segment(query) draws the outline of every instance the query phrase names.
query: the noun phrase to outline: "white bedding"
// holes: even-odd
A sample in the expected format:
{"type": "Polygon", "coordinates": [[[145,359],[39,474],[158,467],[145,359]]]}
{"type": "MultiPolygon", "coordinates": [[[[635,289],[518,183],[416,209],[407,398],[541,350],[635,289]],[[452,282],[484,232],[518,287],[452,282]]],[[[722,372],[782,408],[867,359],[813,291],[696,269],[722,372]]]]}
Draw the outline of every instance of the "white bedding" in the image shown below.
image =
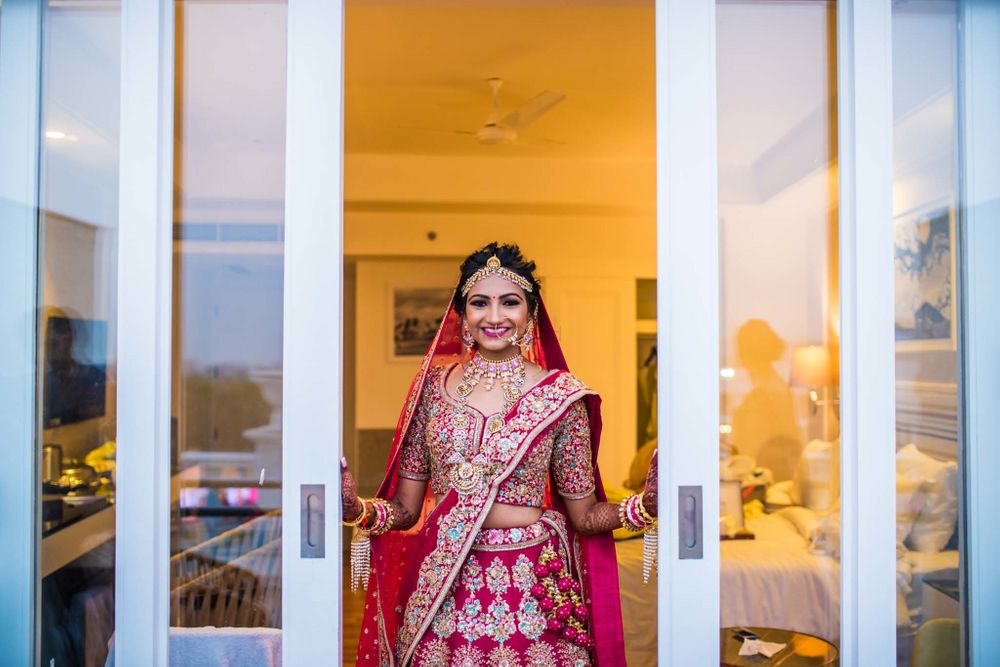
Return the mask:
{"type": "MultiPolygon", "coordinates": [[[[816,635],[839,645],[840,595],[840,565],[834,557],[810,554],[807,541],[792,522],[775,513],[748,522],[748,528],[755,533],[756,539],[723,541],[721,545],[721,627],[747,625],[787,628],[816,635]]],[[[656,664],[656,614],[654,581],[647,586],[641,584],[642,539],[616,541],[628,666],[639,667],[656,664]]]]}
{"type": "Polygon", "coordinates": [[[808,542],[790,521],[777,514],[768,514],[748,523],[748,528],[756,535],[754,540],[723,541],[721,545],[721,623],[723,627],[747,625],[784,628],[815,635],[839,645],[840,631],[840,564],[832,557],[810,553],[808,542]]]}
{"type": "MultiPolygon", "coordinates": [[[[839,646],[840,632],[840,563],[830,556],[811,553],[806,535],[817,526],[818,516],[805,508],[796,507],[765,515],[746,524],[757,539],[722,541],[721,546],[721,626],[758,626],[786,628],[819,636],[839,646]]],[[[616,542],[628,663],[635,666],[656,665],[656,614],[654,581],[647,586],[641,584],[642,539],[616,542]]],[[[904,549],[899,550],[897,565],[898,623],[901,637],[911,634],[922,619],[923,579],[931,575],[957,575],[960,555],[954,549],[929,554],[904,549]]]]}

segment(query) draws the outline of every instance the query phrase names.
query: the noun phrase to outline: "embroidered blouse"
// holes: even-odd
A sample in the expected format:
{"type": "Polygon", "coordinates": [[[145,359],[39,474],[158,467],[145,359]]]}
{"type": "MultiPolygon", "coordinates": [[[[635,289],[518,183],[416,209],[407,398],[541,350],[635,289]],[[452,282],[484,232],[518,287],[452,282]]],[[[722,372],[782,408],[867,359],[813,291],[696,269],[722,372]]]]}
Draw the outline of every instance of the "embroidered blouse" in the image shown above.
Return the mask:
{"type": "MultiPolygon", "coordinates": [[[[420,402],[401,449],[399,473],[404,479],[429,480],[433,494],[445,494],[450,488],[449,475],[455,459],[471,458],[482,441],[486,417],[471,405],[461,414],[458,403],[447,393],[444,383],[451,366],[436,366],[428,372],[420,402]]],[[[594,492],[595,486],[591,456],[591,440],[588,414],[581,399],[570,406],[556,424],[534,443],[518,466],[499,488],[495,502],[519,506],[540,507],[544,504],[546,482],[551,468],[557,492],[566,499],[584,498],[594,492]]]]}

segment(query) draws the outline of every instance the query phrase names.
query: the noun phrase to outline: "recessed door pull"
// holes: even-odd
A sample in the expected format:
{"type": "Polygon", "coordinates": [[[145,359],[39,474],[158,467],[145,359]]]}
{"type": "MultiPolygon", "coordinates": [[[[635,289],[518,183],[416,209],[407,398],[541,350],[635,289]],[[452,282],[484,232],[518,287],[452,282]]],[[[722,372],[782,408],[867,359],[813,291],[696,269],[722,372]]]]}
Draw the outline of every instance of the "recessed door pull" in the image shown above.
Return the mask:
{"type": "Polygon", "coordinates": [[[300,512],[301,516],[300,535],[300,558],[325,558],[325,484],[302,484],[300,494],[300,512]]]}
{"type": "Polygon", "coordinates": [[[679,559],[703,559],[703,546],[702,542],[703,528],[702,486],[678,486],[679,559]]]}

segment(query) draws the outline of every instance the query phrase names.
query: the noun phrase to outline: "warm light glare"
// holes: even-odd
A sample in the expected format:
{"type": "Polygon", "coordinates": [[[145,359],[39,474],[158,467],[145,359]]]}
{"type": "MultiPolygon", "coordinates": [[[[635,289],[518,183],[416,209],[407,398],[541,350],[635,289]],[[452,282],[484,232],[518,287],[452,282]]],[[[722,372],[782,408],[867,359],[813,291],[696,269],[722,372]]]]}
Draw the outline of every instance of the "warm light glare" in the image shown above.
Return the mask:
{"type": "Polygon", "coordinates": [[[719,428],[719,432],[724,435],[732,433],[733,427],[729,424],[721,424],[719,428]]]}
{"type": "Polygon", "coordinates": [[[721,377],[729,379],[735,377],[735,369],[727,367],[728,368],[721,368],[720,373],[721,377]]]}
{"type": "Polygon", "coordinates": [[[833,382],[833,373],[829,348],[819,345],[811,345],[794,348],[792,356],[792,375],[791,380],[793,385],[807,387],[831,386],[833,382]]]}

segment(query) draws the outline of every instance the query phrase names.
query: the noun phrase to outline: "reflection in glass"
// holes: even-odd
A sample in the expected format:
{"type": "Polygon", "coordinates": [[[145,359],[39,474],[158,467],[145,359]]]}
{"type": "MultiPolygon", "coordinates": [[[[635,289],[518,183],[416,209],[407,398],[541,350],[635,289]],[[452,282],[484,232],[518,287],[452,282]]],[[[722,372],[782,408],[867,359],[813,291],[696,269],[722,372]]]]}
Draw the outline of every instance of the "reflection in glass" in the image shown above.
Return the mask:
{"type": "Polygon", "coordinates": [[[176,2],[174,290],[172,416],[174,427],[172,525],[170,572],[170,626],[175,627],[256,627],[255,644],[265,651],[275,651],[281,625],[281,477],[282,321],[285,98],[286,8],[283,2],[194,2],[176,2]]]}
{"type": "Polygon", "coordinates": [[[719,2],[717,6],[718,146],[719,169],[721,368],[720,425],[721,651],[734,665],[744,640],[737,630],[747,628],[765,641],[790,647],[784,655],[802,658],[801,664],[834,664],[840,640],[838,330],[835,72],[835,15],[833,2],[719,2]]]}
{"type": "Polygon", "coordinates": [[[43,12],[42,42],[39,207],[38,401],[41,457],[41,538],[40,559],[41,595],[39,661],[45,665],[103,665],[114,626],[114,521],[116,428],[116,260],[118,231],[119,45],[119,3],[63,2],[49,2],[43,12]]]}
{"type": "Polygon", "coordinates": [[[961,224],[958,173],[959,147],[956,114],[958,85],[959,3],[945,0],[893,4],[893,221],[894,238],[896,363],[896,419],[897,665],[925,664],[930,655],[958,664],[961,657],[960,632],[966,606],[960,578],[962,547],[959,528],[961,462],[959,432],[959,361],[957,312],[958,290],[956,227],[961,224]]]}

